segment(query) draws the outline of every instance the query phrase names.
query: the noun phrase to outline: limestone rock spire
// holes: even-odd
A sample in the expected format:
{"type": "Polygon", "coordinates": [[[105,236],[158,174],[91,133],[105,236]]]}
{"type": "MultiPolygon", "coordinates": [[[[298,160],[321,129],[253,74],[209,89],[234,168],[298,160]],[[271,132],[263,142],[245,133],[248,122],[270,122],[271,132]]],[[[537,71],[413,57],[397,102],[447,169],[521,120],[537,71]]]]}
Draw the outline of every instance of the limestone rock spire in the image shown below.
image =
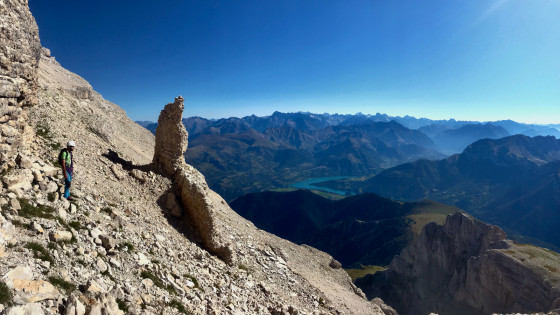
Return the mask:
{"type": "Polygon", "coordinates": [[[188,144],[188,133],[182,123],[182,116],[184,108],[184,100],[182,96],[178,96],[173,103],[167,104],[161,112],[158,121],[158,125],[156,129],[155,150],[153,159],[153,163],[162,170],[165,175],[173,177],[180,166],[186,164],[183,155],[187,148],[188,144]]]}

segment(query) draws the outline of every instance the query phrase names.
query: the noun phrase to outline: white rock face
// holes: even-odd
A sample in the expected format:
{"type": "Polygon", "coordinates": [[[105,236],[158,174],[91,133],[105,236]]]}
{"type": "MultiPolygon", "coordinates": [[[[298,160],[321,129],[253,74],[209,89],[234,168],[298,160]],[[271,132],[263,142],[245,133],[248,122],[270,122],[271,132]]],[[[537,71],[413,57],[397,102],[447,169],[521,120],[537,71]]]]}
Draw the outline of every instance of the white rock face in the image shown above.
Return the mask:
{"type": "Polygon", "coordinates": [[[14,268],[4,275],[2,279],[9,287],[13,287],[14,285],[14,281],[19,280],[30,280],[34,279],[34,275],[31,268],[28,266],[19,266],[15,268],[14,268]]]}
{"type": "Polygon", "coordinates": [[[67,315],[85,315],[86,311],[86,309],[84,305],[76,296],[72,296],[69,300],[64,314],[67,315]]]}
{"type": "Polygon", "coordinates": [[[15,292],[14,302],[21,304],[28,303],[33,303],[49,299],[57,299],[60,295],[59,291],[49,282],[42,280],[34,280],[34,275],[31,268],[28,266],[18,266],[4,275],[3,280],[8,287],[12,288],[15,292]]]}
{"type": "Polygon", "coordinates": [[[8,243],[11,239],[12,240],[15,233],[15,229],[14,225],[10,222],[3,222],[5,223],[0,223],[0,245],[4,245],[8,243]]]}
{"type": "Polygon", "coordinates": [[[108,295],[102,295],[96,303],[90,306],[89,315],[104,315],[109,314],[120,315],[124,315],[123,311],[119,309],[117,302],[116,303],[115,298],[108,295]]]}
{"type": "Polygon", "coordinates": [[[44,315],[45,313],[39,303],[29,303],[24,305],[11,307],[4,313],[7,315],[44,315]]]}
{"type": "Polygon", "coordinates": [[[20,189],[25,190],[29,190],[32,188],[33,174],[31,170],[27,169],[17,169],[12,171],[8,174],[2,177],[2,181],[7,189],[12,191],[20,189]]]}
{"type": "MultiPolygon", "coordinates": [[[[27,142],[31,140],[32,132],[26,122],[27,114],[26,106],[38,105],[37,93],[38,83],[37,69],[41,49],[38,28],[36,23],[28,8],[27,1],[15,0],[0,1],[0,24],[2,28],[0,35],[0,161],[0,171],[15,167],[17,154],[27,149],[27,142]]],[[[24,166],[28,166],[24,160],[24,166]]]]}
{"type": "Polygon", "coordinates": [[[156,137],[154,155],[153,161],[154,165],[159,166],[166,175],[171,177],[175,175],[176,170],[185,163],[183,155],[187,148],[188,144],[188,134],[182,123],[182,118],[184,107],[184,99],[180,96],[176,98],[174,103],[167,104],[160,114],[158,121],[158,125],[156,129],[156,137]]]}
{"type": "Polygon", "coordinates": [[[59,230],[55,231],[52,231],[49,235],[49,239],[54,242],[60,242],[69,241],[71,240],[73,235],[72,234],[70,231],[66,231],[59,230]]]}

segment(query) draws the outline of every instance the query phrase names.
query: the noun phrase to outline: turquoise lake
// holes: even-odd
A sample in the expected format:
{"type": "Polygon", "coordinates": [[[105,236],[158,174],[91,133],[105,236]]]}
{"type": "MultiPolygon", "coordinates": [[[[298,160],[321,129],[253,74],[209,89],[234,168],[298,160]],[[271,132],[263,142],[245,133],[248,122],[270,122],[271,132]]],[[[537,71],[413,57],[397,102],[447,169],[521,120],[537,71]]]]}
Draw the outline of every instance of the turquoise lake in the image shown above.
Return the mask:
{"type": "Polygon", "coordinates": [[[344,191],[333,189],[327,187],[315,186],[314,184],[332,180],[337,180],[341,179],[350,178],[350,176],[338,176],[334,177],[326,177],[312,178],[292,184],[290,187],[301,189],[309,189],[318,190],[345,196],[347,193],[344,191]]]}

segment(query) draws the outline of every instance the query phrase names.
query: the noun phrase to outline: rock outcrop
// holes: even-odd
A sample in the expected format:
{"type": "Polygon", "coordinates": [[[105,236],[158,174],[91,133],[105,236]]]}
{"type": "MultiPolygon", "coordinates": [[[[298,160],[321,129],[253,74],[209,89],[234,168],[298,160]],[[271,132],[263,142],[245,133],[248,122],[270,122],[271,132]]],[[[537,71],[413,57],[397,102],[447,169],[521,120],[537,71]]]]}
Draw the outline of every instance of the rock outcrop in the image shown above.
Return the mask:
{"type": "Polygon", "coordinates": [[[161,112],[158,121],[158,125],[156,129],[156,138],[154,155],[153,160],[154,165],[159,166],[164,174],[170,177],[174,177],[178,168],[185,164],[185,160],[183,155],[187,148],[188,144],[188,134],[182,123],[182,118],[184,107],[184,99],[180,96],[175,99],[174,103],[167,104],[161,112]]]}
{"type": "MultiPolygon", "coordinates": [[[[210,195],[215,193],[211,192],[202,174],[190,165],[185,164],[180,167],[175,177],[175,182],[183,208],[183,220],[187,224],[192,224],[195,228],[197,233],[207,250],[216,255],[229,264],[235,264],[235,251],[233,243],[227,239],[228,233],[216,212],[219,208],[214,203],[210,195]]],[[[218,202],[225,204],[223,199],[218,202]]],[[[216,194],[216,197],[222,198],[216,194]]]]}
{"type": "Polygon", "coordinates": [[[25,107],[32,106],[38,104],[37,93],[37,70],[41,49],[37,24],[28,9],[26,0],[6,0],[0,2],[0,172],[15,165],[16,154],[24,149],[25,143],[32,134],[26,122],[26,116],[25,107]]]}
{"type": "MultiPolygon", "coordinates": [[[[181,211],[184,223],[193,227],[197,236],[208,250],[230,264],[234,263],[236,251],[231,248],[232,244],[225,239],[226,231],[222,231],[223,224],[219,224],[215,211],[216,207],[209,196],[211,192],[202,174],[191,166],[185,163],[184,155],[188,144],[188,134],[182,122],[184,106],[184,99],[180,96],[175,99],[174,103],[167,104],[161,112],[158,122],[153,162],[154,166],[165,175],[174,178],[175,192],[179,198],[182,206],[185,211],[181,211]]],[[[177,210],[169,209],[173,212],[177,210]]]]}
{"type": "Polygon", "coordinates": [[[395,257],[387,270],[375,274],[358,280],[357,285],[364,290],[368,298],[380,297],[401,314],[427,314],[433,312],[441,315],[450,314],[483,314],[521,312],[523,313],[544,312],[560,308],[560,274],[557,269],[560,265],[560,255],[543,249],[526,245],[517,245],[506,239],[506,234],[499,228],[468,217],[465,213],[459,212],[447,217],[446,223],[442,226],[432,223],[427,224],[416,242],[403,250],[400,255],[395,257]]]}

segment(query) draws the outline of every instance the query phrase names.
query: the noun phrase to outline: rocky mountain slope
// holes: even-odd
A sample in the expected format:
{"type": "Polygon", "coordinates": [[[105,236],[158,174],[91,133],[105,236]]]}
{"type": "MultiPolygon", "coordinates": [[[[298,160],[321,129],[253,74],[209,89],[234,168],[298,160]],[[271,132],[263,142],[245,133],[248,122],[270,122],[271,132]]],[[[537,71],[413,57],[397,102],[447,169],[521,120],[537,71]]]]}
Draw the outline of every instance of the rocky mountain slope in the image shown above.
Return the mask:
{"type": "MultiPolygon", "coordinates": [[[[32,107],[19,111],[18,122],[32,126],[16,128],[18,134],[8,140],[21,138],[22,146],[9,148],[15,154],[5,155],[7,167],[1,178],[0,201],[2,212],[0,219],[0,305],[1,312],[10,314],[219,314],[395,314],[379,300],[368,302],[343,270],[329,267],[333,257],[310,247],[297,245],[255,228],[253,224],[236,215],[219,195],[210,190],[201,174],[182,160],[187,140],[181,129],[182,101],[169,104],[162,113],[164,130],[179,130],[180,137],[155,137],[129,119],[123,111],[97,94],[85,80],[61,67],[44,48],[37,70],[34,57],[14,66],[2,58],[2,69],[9,68],[18,79],[24,76],[16,67],[35,69],[35,83],[30,83],[31,94],[39,93],[32,107]],[[60,197],[62,175],[55,164],[59,149],[69,139],[76,141],[75,170],[72,193],[78,200],[70,203],[60,197]]],[[[10,29],[17,22],[33,19],[24,0],[2,0],[1,29],[10,29]]],[[[7,50],[15,56],[27,53],[27,45],[15,44],[7,50]]],[[[24,34],[35,34],[34,22],[16,30],[24,34]]],[[[13,38],[30,38],[32,47],[40,47],[37,36],[13,38]]],[[[2,31],[2,42],[11,33],[2,31]]]]}
{"type": "Polygon", "coordinates": [[[427,200],[409,203],[393,201],[370,193],[348,197],[338,201],[328,200],[305,189],[289,192],[265,192],[248,194],[233,201],[230,205],[238,213],[262,229],[299,244],[306,244],[327,252],[343,264],[343,268],[358,268],[362,265],[386,266],[403,248],[412,242],[426,223],[431,221],[444,222],[446,215],[457,211],[459,209],[427,200]]]}
{"type": "Polygon", "coordinates": [[[357,283],[369,297],[382,297],[401,314],[427,314],[431,312],[442,314],[467,315],[501,313],[560,312],[560,254],[530,245],[515,244],[506,238],[506,234],[499,228],[473,219],[461,212],[449,216],[443,226],[432,222],[426,225],[417,241],[406,248],[391,263],[388,269],[358,280],[357,283]]]}
{"type": "Polygon", "coordinates": [[[560,141],[553,137],[530,137],[517,135],[495,140],[485,139],[470,145],[463,153],[438,161],[422,160],[397,166],[364,181],[346,181],[347,187],[323,183],[319,184],[347,190],[374,192],[386,197],[401,200],[414,200],[426,198],[457,206],[490,223],[499,225],[517,239],[522,236],[530,237],[523,242],[536,242],[541,241],[560,248],[560,231],[556,228],[560,222],[560,216],[558,212],[560,208],[560,176],[560,141]]]}

